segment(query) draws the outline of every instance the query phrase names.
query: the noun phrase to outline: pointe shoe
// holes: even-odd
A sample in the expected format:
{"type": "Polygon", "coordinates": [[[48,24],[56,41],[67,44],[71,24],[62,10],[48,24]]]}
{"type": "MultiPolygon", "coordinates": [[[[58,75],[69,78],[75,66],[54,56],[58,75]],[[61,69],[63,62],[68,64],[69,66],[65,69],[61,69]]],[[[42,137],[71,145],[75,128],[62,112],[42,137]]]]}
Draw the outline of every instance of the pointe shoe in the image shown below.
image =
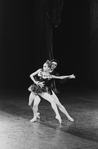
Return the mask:
{"type": "Polygon", "coordinates": [[[30,122],[34,122],[37,121],[37,118],[41,119],[40,118],[40,114],[41,113],[37,112],[36,116],[33,117],[30,121],[30,122]]]}
{"type": "Polygon", "coordinates": [[[37,117],[35,117],[31,119],[30,122],[34,122],[37,121],[37,117]]]}
{"type": "Polygon", "coordinates": [[[74,119],[70,117],[71,118],[68,118],[69,121],[74,122],[74,119]]]}
{"type": "Polygon", "coordinates": [[[59,122],[61,125],[62,121],[60,117],[57,116],[55,117],[59,122]]]}

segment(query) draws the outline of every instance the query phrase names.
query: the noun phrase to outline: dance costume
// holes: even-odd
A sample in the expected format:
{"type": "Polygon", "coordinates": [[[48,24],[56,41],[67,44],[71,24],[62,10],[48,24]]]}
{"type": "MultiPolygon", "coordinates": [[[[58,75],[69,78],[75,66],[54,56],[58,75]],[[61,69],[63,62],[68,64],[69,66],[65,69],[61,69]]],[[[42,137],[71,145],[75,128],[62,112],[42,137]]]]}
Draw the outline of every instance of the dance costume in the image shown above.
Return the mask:
{"type": "Polygon", "coordinates": [[[34,95],[39,95],[44,92],[46,92],[52,95],[52,91],[51,88],[49,84],[51,84],[48,82],[51,82],[48,75],[48,78],[47,76],[42,74],[42,68],[39,73],[34,77],[36,81],[43,82],[44,82],[44,86],[42,87],[41,87],[38,85],[34,83],[29,87],[31,92],[34,92],[36,94],[34,95]]]}

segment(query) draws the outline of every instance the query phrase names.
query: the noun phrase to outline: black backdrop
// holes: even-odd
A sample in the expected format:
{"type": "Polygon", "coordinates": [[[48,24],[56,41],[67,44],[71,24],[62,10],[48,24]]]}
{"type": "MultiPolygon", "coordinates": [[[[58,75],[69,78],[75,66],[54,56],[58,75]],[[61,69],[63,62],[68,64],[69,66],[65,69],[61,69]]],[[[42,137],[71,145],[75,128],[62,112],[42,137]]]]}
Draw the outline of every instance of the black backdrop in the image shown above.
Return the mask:
{"type": "MultiPolygon", "coordinates": [[[[1,31],[0,40],[0,89],[26,89],[31,83],[29,76],[30,74],[40,67],[42,67],[43,62],[47,59],[46,43],[45,20],[44,8],[43,3],[44,5],[44,0],[34,0],[33,2],[11,1],[2,0],[0,7],[0,33],[1,31]]],[[[95,4],[90,7],[90,2],[89,0],[85,1],[84,0],[78,1],[74,1],[68,0],[70,1],[64,1],[63,12],[62,10],[61,21],[58,27],[56,29],[53,25],[53,53],[55,58],[59,60],[58,71],[61,74],[68,74],[75,73],[77,77],[75,81],[70,81],[69,84],[71,86],[96,87],[98,87],[98,79],[96,74],[98,73],[97,62],[98,62],[97,45],[92,43],[92,37],[90,33],[90,23],[93,24],[93,17],[96,21],[97,17],[95,19],[94,16],[95,10],[90,15],[90,9],[93,10],[98,2],[94,0],[90,1],[95,4]],[[93,53],[93,48],[96,50],[93,53]]],[[[93,40],[97,43],[97,32],[96,35],[93,35],[93,40]]],[[[91,28],[92,34],[93,34],[93,30],[94,26],[91,28]]],[[[67,85],[63,84],[63,87],[67,85]]],[[[97,21],[94,22],[97,24],[97,21]]]]}

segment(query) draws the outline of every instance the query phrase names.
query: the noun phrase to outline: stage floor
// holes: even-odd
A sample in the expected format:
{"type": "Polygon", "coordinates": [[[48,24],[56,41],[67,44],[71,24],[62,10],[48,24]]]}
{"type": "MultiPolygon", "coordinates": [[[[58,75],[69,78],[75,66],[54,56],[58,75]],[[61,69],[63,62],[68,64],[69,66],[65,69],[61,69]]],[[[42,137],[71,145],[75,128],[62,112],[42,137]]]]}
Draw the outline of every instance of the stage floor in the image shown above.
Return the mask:
{"type": "Polygon", "coordinates": [[[97,90],[83,90],[85,89],[78,90],[74,90],[72,89],[67,91],[63,91],[57,94],[61,102],[65,107],[69,113],[75,120],[74,122],[69,122],[64,114],[60,112],[63,121],[61,125],[58,122],[55,118],[55,115],[49,103],[43,99],[42,99],[40,104],[39,106],[39,110],[41,118],[37,122],[33,123],[30,123],[30,119],[32,118],[32,112],[28,105],[28,95],[25,93],[20,95],[18,92],[14,94],[10,92],[10,94],[4,94],[0,96],[0,149],[98,149],[98,94],[97,90]]]}

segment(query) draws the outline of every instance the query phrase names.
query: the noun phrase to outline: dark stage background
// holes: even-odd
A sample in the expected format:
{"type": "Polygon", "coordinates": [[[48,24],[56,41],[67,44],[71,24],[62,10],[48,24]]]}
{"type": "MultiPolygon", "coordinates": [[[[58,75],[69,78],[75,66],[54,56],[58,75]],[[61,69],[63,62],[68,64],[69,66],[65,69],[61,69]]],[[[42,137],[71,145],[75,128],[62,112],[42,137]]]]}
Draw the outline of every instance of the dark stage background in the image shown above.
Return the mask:
{"type": "MultiPolygon", "coordinates": [[[[48,5],[48,1],[42,0],[34,0],[30,2],[26,1],[10,1],[2,0],[0,6],[0,86],[1,90],[10,89],[27,89],[32,82],[29,77],[30,74],[42,66],[43,63],[47,60],[48,56],[47,44],[46,35],[47,37],[46,30],[47,29],[46,22],[46,5],[48,5]]],[[[56,27],[52,24],[53,38],[53,52],[54,58],[58,59],[59,63],[57,71],[62,75],[72,74],[73,72],[76,76],[76,79],[67,81],[63,84],[57,83],[58,87],[68,87],[66,86],[73,87],[98,87],[98,66],[97,68],[98,60],[98,46],[97,42],[98,30],[98,26],[97,22],[98,16],[97,10],[98,6],[98,1],[93,0],[89,1],[89,0],[86,1],[82,0],[78,1],[74,1],[68,0],[70,1],[64,1],[60,24],[56,27]]],[[[51,6],[47,8],[52,8],[51,6]]]]}

